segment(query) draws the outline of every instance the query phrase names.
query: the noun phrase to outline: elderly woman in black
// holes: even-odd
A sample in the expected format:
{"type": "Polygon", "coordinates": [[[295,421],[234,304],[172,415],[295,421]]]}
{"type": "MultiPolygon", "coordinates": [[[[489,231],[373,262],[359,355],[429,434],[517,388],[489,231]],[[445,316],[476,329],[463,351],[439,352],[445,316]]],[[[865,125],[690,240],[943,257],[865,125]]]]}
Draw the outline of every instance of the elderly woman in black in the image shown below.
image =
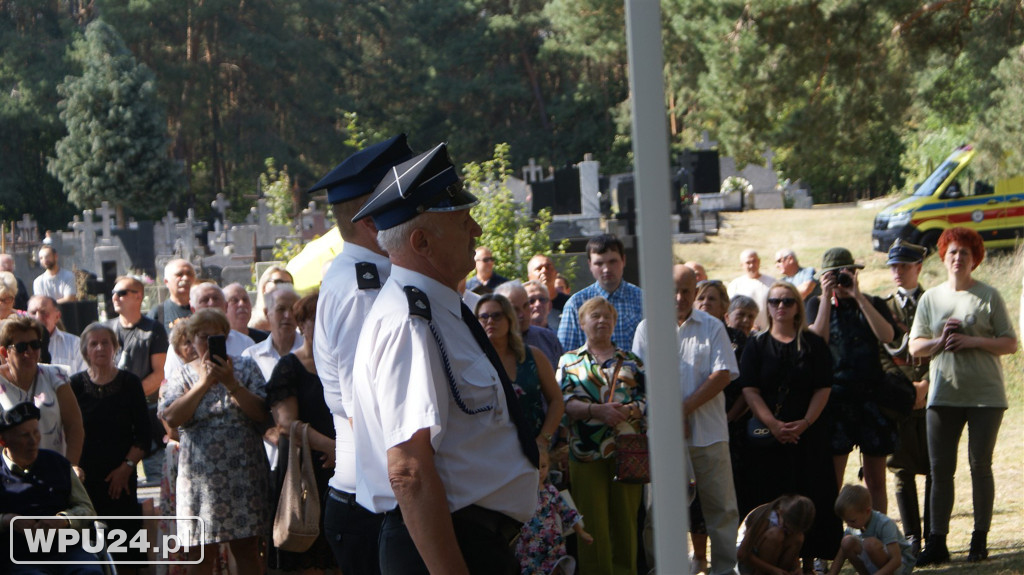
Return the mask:
{"type": "MultiPolygon", "coordinates": [[[[80,350],[89,369],[71,376],[70,383],[81,409],[86,439],[84,443],[80,464],[85,472],[84,484],[98,516],[142,516],[137,494],[137,464],[146,454],[151,442],[151,431],[145,397],[140,379],[132,373],[118,369],[115,364],[116,353],[119,346],[116,334],[111,328],[101,323],[92,323],[81,333],[80,350]]],[[[130,538],[143,526],[141,520],[111,521],[108,527],[124,529],[130,538]]],[[[145,554],[130,546],[122,560],[145,560],[145,554]]]]}

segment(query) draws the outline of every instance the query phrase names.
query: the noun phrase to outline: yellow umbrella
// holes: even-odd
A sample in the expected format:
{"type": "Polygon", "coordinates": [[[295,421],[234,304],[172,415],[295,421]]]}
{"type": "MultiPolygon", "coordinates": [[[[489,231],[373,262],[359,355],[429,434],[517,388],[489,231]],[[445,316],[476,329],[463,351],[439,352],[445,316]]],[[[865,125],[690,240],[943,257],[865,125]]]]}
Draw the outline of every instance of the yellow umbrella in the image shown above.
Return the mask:
{"type": "Polygon", "coordinates": [[[286,265],[287,271],[293,276],[295,289],[303,294],[319,287],[321,282],[325,265],[341,252],[343,243],[338,227],[334,227],[322,236],[311,241],[293,258],[286,265]]]}

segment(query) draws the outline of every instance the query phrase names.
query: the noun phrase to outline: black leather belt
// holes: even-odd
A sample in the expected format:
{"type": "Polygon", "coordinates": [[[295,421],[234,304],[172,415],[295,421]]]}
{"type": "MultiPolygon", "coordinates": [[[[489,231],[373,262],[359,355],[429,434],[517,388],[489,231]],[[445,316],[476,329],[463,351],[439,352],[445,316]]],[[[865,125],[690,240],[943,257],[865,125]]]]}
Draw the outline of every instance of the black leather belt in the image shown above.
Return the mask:
{"type": "MultiPolygon", "coordinates": [[[[453,522],[469,523],[485,530],[498,536],[510,546],[514,546],[520,535],[522,523],[499,512],[491,510],[475,505],[471,505],[451,513],[453,522]]],[[[400,508],[396,507],[393,511],[386,512],[389,517],[393,517],[403,524],[404,522],[400,508]]]]}
{"type": "Polygon", "coordinates": [[[355,494],[348,493],[331,487],[327,496],[334,500],[349,506],[353,506],[357,505],[355,494]]]}

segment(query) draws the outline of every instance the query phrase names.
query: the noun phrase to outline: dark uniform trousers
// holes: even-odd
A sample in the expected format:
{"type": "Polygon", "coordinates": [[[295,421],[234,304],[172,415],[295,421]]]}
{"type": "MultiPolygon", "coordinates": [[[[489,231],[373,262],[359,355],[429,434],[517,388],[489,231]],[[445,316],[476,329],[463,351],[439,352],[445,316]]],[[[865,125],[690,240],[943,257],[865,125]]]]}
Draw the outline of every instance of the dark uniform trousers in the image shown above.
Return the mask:
{"type": "MultiPolygon", "coordinates": [[[[463,557],[472,575],[519,575],[520,569],[513,547],[521,527],[520,523],[504,515],[473,505],[452,514],[455,534],[463,557]]],[[[380,564],[382,575],[430,575],[406,527],[400,511],[396,510],[386,513],[380,536],[380,564]]]]}
{"type": "Polygon", "coordinates": [[[326,539],[332,550],[341,572],[345,575],[377,575],[381,573],[378,557],[378,539],[384,514],[375,514],[365,509],[356,502],[354,495],[330,487],[324,508],[324,529],[326,539]]]}

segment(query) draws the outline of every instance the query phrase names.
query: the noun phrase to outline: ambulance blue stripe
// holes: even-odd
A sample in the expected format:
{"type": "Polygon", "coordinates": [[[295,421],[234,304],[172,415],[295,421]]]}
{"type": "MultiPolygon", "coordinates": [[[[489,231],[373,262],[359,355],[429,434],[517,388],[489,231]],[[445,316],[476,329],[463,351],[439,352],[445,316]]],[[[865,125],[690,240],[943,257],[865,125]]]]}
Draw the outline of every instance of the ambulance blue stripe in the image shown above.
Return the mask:
{"type": "MultiPolygon", "coordinates": [[[[991,195],[987,195],[974,198],[970,198],[954,200],[933,204],[925,205],[917,209],[918,212],[949,209],[965,206],[980,205],[987,205],[989,201],[996,197],[991,195]]],[[[1002,201],[1020,200],[1024,200],[1024,195],[1006,195],[1002,201]]]]}

